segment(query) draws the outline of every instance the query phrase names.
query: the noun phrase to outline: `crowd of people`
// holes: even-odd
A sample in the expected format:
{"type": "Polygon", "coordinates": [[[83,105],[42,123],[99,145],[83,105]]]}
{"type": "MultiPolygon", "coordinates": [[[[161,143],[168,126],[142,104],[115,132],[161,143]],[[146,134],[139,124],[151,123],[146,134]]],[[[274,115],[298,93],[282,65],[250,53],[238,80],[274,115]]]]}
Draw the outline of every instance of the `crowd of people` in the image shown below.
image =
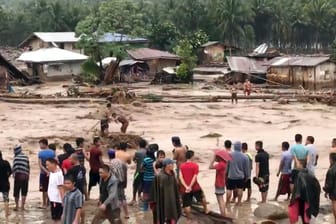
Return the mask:
{"type": "MultiPolygon", "coordinates": [[[[199,166],[195,157],[195,153],[186,146],[182,144],[180,138],[175,136],[172,140],[173,148],[173,158],[167,158],[165,151],[159,149],[159,144],[148,144],[143,138],[139,142],[139,146],[133,157],[128,151],[128,143],[121,143],[113,149],[108,149],[106,156],[110,162],[104,162],[103,158],[102,143],[100,137],[94,137],[92,145],[86,150],[84,138],[76,138],[76,149],[68,143],[64,144],[64,153],[56,156],[55,145],[49,145],[47,139],[40,139],[40,151],[38,155],[38,162],[40,169],[40,190],[42,194],[42,200],[41,209],[50,208],[52,219],[54,223],[74,224],[85,223],[85,216],[84,207],[85,201],[90,200],[90,194],[93,187],[99,186],[99,207],[91,223],[95,224],[102,223],[107,220],[111,223],[119,223],[130,217],[128,207],[140,203],[143,211],[152,211],[154,224],[176,224],[183,213],[189,223],[192,219],[191,210],[194,203],[200,204],[203,208],[205,214],[210,214],[205,193],[198,181],[199,166]],[[128,167],[133,161],[136,165],[133,181],[132,200],[127,204],[125,190],[128,184],[128,167]],[[86,178],[86,160],[89,165],[89,182],[86,178]]],[[[235,202],[238,210],[242,204],[243,194],[246,190],[246,203],[250,202],[252,191],[252,182],[256,184],[261,194],[261,203],[267,202],[270,176],[269,163],[270,155],[264,150],[262,141],[256,141],[254,147],[257,153],[253,159],[247,143],[225,140],[223,149],[215,150],[213,158],[210,162],[209,169],[215,169],[214,191],[221,215],[227,217],[227,206],[235,202]]],[[[318,163],[319,155],[314,145],[314,136],[308,136],[304,145],[302,135],[298,134],[294,136],[296,143],[290,146],[288,142],[282,142],[282,153],[277,174],[280,178],[277,192],[274,200],[278,200],[280,195],[287,195],[287,200],[290,200],[288,210],[291,223],[295,223],[301,218],[303,223],[309,223],[311,216],[317,216],[319,210],[320,194],[321,189],[318,181],[315,176],[315,169],[318,163]]],[[[21,146],[14,146],[14,159],[12,168],[9,162],[3,159],[0,151],[0,190],[3,194],[6,215],[9,215],[9,176],[14,175],[14,186],[15,210],[25,210],[25,205],[29,182],[30,170],[29,158],[24,154],[21,146]],[[21,194],[21,205],[19,202],[21,194]]],[[[327,197],[332,201],[333,212],[336,218],[336,139],[333,139],[330,155],[330,167],[326,175],[325,184],[323,188],[327,197]]]]}

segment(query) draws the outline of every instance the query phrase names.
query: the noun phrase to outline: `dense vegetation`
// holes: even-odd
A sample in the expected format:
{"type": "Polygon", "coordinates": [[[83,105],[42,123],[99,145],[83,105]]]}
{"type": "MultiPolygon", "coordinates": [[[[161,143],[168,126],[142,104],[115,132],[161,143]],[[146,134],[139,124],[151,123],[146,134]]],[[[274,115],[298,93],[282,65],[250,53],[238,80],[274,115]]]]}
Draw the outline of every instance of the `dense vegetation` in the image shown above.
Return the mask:
{"type": "Polygon", "coordinates": [[[23,40],[26,36],[34,31],[74,31],[87,33],[113,31],[151,38],[153,46],[163,49],[172,50],[181,39],[194,39],[195,34],[206,35],[212,40],[219,40],[229,44],[245,47],[253,47],[264,42],[268,43],[276,47],[294,49],[307,49],[330,48],[332,43],[336,36],[336,0],[330,0],[200,0],[108,0],[104,1],[92,0],[0,0],[0,45],[16,45],[23,40]]]}

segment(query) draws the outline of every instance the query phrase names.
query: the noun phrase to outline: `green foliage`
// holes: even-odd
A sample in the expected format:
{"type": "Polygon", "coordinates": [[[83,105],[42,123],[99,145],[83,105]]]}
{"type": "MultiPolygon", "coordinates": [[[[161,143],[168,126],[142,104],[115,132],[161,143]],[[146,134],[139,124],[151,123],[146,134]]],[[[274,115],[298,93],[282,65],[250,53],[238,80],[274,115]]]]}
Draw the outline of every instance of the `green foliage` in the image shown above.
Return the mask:
{"type": "MultiPolygon", "coordinates": [[[[209,40],[214,40],[233,45],[251,48],[264,42],[276,47],[298,49],[330,48],[336,34],[336,0],[330,0],[198,0],[52,0],[0,0],[0,45],[17,45],[33,32],[72,31],[76,29],[77,34],[87,34],[85,42],[92,37],[88,43],[81,43],[88,52],[102,52],[96,55],[101,55],[112,50],[105,46],[101,50],[94,46],[95,38],[105,32],[117,32],[129,35],[146,37],[151,40],[151,46],[164,50],[172,50],[178,44],[179,40],[187,38],[196,40],[203,39],[194,37],[202,30],[207,35],[209,40]]],[[[200,43],[191,41],[194,49],[200,43]]]]}
{"type": "Polygon", "coordinates": [[[196,57],[194,53],[194,49],[192,45],[188,39],[181,39],[175,49],[176,54],[180,56],[181,58],[181,62],[182,62],[177,70],[177,77],[184,81],[191,81],[193,76],[193,70],[196,66],[197,57],[196,57]]]}
{"type": "Polygon", "coordinates": [[[89,58],[88,60],[84,62],[81,66],[82,70],[81,76],[85,82],[92,83],[96,84],[100,80],[99,75],[100,77],[100,69],[98,65],[96,63],[92,58],[89,58]]]}
{"type": "Polygon", "coordinates": [[[332,44],[332,50],[331,59],[336,62],[336,39],[335,39],[332,44]]]}

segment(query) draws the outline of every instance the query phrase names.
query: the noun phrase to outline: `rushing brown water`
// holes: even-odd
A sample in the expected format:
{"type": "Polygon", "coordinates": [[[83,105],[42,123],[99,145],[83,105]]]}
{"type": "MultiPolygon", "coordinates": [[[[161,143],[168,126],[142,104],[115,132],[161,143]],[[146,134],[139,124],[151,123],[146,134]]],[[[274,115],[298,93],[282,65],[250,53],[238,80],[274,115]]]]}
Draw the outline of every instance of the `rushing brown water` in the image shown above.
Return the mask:
{"type": "MultiPolygon", "coordinates": [[[[156,142],[171,157],[171,149],[170,136],[179,135],[184,143],[196,152],[200,166],[199,181],[213,210],[218,212],[218,207],[214,193],[215,172],[208,170],[209,163],[213,155],[213,149],[221,147],[225,139],[238,140],[248,143],[250,152],[255,155],[254,144],[255,140],[263,140],[265,148],[272,156],[270,163],[271,177],[269,199],[274,198],[277,185],[276,171],[278,166],[280,153],[280,145],[282,141],[288,141],[292,144],[295,133],[300,133],[304,136],[311,135],[315,137],[320,156],[319,163],[316,174],[322,186],[324,182],[324,178],[329,164],[328,155],[331,139],[335,137],[335,120],[336,108],[323,105],[301,104],[280,105],[275,102],[250,101],[242,100],[236,106],[228,102],[214,103],[182,103],[168,104],[164,103],[148,104],[143,107],[136,107],[129,105],[118,106],[131,120],[129,131],[136,134],[140,134],[151,143],[156,142]],[[220,138],[200,138],[210,132],[222,134],[220,138]]],[[[12,212],[7,223],[50,223],[50,212],[37,209],[40,201],[40,194],[38,190],[38,173],[37,154],[38,150],[37,139],[46,136],[51,136],[51,141],[56,139],[59,143],[64,144],[64,136],[92,138],[92,133],[87,131],[98,121],[90,119],[77,119],[91,113],[96,113],[100,106],[95,104],[51,105],[33,105],[0,103],[0,124],[3,128],[0,132],[1,149],[5,158],[12,162],[13,157],[11,147],[20,140],[25,152],[30,156],[32,170],[28,200],[28,212],[12,212]]],[[[253,186],[252,202],[237,208],[233,204],[228,210],[231,217],[235,218],[236,223],[252,223],[259,220],[252,215],[260,198],[257,188],[253,186]]],[[[158,87],[147,87],[152,89],[137,90],[143,93],[155,92],[174,95],[179,94],[187,95],[198,94],[206,95],[223,93],[223,90],[201,90],[196,87],[189,89],[164,91],[158,87]]],[[[143,213],[135,206],[131,211],[131,218],[125,223],[151,223],[151,212],[143,213]]],[[[96,201],[92,200],[86,204],[87,216],[87,224],[91,221],[96,208],[96,201]]],[[[129,185],[127,189],[128,201],[131,196],[131,186],[134,169],[134,164],[129,168],[129,185]]],[[[314,223],[331,223],[331,215],[325,216],[321,215],[314,223]]],[[[0,223],[5,223],[3,210],[0,210],[0,223]]],[[[38,90],[42,93],[52,91],[53,88],[44,88],[38,90]]],[[[115,131],[119,130],[119,125],[111,124],[111,129],[115,131]]],[[[98,188],[93,189],[93,198],[97,198],[98,188]]],[[[321,203],[327,203],[326,199],[321,196],[321,203]]],[[[286,207],[286,203],[281,201],[280,205],[286,207]]],[[[288,223],[287,219],[278,223],[288,223]]],[[[12,190],[10,194],[13,203],[12,190]]],[[[60,148],[57,153],[61,153],[60,148]]]]}

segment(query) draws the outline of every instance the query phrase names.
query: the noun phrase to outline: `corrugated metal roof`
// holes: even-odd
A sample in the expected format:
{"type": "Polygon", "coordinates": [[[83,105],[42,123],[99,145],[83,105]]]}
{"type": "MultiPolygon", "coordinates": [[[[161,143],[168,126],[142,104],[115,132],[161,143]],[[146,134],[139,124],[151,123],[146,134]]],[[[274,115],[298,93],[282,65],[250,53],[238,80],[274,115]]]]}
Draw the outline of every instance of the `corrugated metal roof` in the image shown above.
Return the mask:
{"type": "Polygon", "coordinates": [[[131,58],[135,59],[136,60],[144,60],[159,59],[163,59],[180,60],[180,57],[174,54],[169,53],[169,52],[157,50],[157,49],[144,48],[141,48],[133,50],[128,50],[127,52],[131,58]]]}
{"type": "Polygon", "coordinates": [[[328,56],[302,56],[290,57],[286,56],[288,57],[281,57],[273,59],[271,64],[270,65],[270,66],[277,67],[296,66],[307,67],[314,67],[320,64],[329,60],[331,58],[328,56]]]}
{"type": "Polygon", "coordinates": [[[102,43],[112,43],[116,42],[129,43],[147,43],[148,41],[147,39],[139,37],[132,37],[128,35],[117,33],[106,33],[100,37],[99,42],[102,43]]]}
{"type": "Polygon", "coordinates": [[[78,42],[79,40],[79,38],[75,36],[75,32],[34,32],[33,34],[45,42],[66,43],[64,42],[78,42]]]}
{"type": "Polygon", "coordinates": [[[17,60],[21,61],[37,63],[62,62],[71,61],[85,61],[88,57],[88,56],[73,52],[57,48],[44,48],[34,51],[32,51],[24,52],[17,60]]]}
{"type": "Polygon", "coordinates": [[[142,61],[131,60],[133,59],[128,59],[126,60],[122,60],[119,65],[119,67],[126,66],[131,66],[138,63],[146,63],[142,61]]]}
{"type": "Polygon", "coordinates": [[[251,58],[245,57],[232,56],[228,56],[227,58],[226,56],[231,71],[249,74],[265,74],[267,71],[267,67],[265,66],[263,66],[263,62],[262,61],[258,61],[251,58]]]}

